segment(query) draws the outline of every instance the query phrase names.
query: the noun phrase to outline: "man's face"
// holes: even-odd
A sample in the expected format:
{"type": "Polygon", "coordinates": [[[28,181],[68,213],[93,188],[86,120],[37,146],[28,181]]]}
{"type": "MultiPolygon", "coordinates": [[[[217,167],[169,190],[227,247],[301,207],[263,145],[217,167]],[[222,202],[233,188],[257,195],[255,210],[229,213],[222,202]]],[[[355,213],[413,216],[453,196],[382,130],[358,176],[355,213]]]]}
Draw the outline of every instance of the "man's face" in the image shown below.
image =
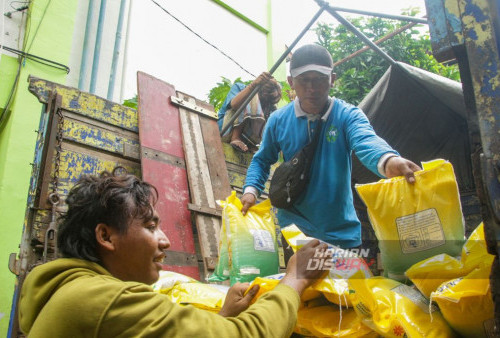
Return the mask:
{"type": "Polygon", "coordinates": [[[166,255],[164,251],[170,246],[170,242],[159,226],[159,218],[155,212],[154,218],[147,222],[140,219],[134,219],[128,228],[127,232],[122,234],[119,233],[115,234],[115,250],[113,260],[113,275],[124,281],[135,281],[147,284],[151,284],[157,281],[159,277],[159,272],[162,268],[161,264],[166,255]]]}
{"type": "Polygon", "coordinates": [[[293,78],[288,76],[288,80],[291,88],[295,90],[296,95],[299,99],[301,107],[305,112],[312,114],[317,114],[321,112],[328,99],[330,89],[333,85],[334,79],[334,75],[327,75],[314,71],[307,71],[293,78]]]}

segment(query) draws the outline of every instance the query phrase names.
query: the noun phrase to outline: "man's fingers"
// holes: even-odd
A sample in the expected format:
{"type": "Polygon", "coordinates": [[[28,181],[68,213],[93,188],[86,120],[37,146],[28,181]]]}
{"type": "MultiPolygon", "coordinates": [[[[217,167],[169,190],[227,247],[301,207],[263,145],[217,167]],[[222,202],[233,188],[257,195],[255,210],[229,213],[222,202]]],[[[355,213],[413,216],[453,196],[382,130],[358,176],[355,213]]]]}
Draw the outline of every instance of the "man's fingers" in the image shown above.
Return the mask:
{"type": "Polygon", "coordinates": [[[255,198],[252,194],[246,193],[248,194],[244,194],[241,199],[242,204],[242,208],[241,211],[243,215],[245,215],[250,207],[252,207],[255,203],[255,198]]]}
{"type": "Polygon", "coordinates": [[[309,248],[309,247],[318,249],[319,250],[323,250],[327,248],[328,246],[326,243],[322,242],[317,239],[313,239],[308,242],[308,243],[304,245],[305,248],[309,248]]]}
{"type": "Polygon", "coordinates": [[[397,176],[404,176],[407,182],[411,184],[415,183],[415,177],[414,172],[422,169],[417,165],[411,161],[400,157],[392,157],[387,160],[386,167],[386,176],[390,178],[397,176]]]}
{"type": "Polygon", "coordinates": [[[248,210],[251,205],[250,203],[244,200],[242,200],[242,207],[241,211],[244,216],[246,214],[248,210]]]}
{"type": "Polygon", "coordinates": [[[413,172],[417,171],[422,170],[420,166],[419,166],[413,162],[409,161],[409,164],[410,168],[413,172]]]}
{"type": "Polygon", "coordinates": [[[412,184],[415,183],[415,178],[413,172],[409,173],[408,172],[405,176],[406,179],[408,183],[412,184]]]}
{"type": "Polygon", "coordinates": [[[245,296],[245,298],[249,298],[247,299],[249,300],[253,299],[258,292],[260,287],[257,283],[256,285],[252,286],[248,291],[245,296]]]}
{"type": "Polygon", "coordinates": [[[258,76],[256,80],[257,84],[263,84],[268,81],[271,77],[270,73],[266,72],[263,72],[258,76]]]}
{"type": "Polygon", "coordinates": [[[320,245],[321,242],[317,239],[313,239],[311,240],[303,246],[306,247],[315,247],[319,245],[320,245]]]}
{"type": "Polygon", "coordinates": [[[407,161],[405,164],[405,174],[404,174],[407,181],[408,182],[411,184],[415,183],[416,179],[415,178],[414,172],[417,171],[421,170],[421,168],[417,165],[411,161],[407,160],[407,161]]]}
{"type": "Polygon", "coordinates": [[[263,72],[257,77],[256,82],[263,85],[267,82],[272,78],[272,75],[268,72],[263,72]]]}

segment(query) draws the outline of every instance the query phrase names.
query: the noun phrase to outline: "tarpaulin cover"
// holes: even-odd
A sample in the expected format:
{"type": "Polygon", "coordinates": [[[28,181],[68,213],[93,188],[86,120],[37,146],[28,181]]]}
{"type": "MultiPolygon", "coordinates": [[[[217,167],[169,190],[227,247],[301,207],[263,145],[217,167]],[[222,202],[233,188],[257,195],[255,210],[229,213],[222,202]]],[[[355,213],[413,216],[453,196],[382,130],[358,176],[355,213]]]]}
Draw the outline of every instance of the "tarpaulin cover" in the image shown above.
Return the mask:
{"type": "MultiPolygon", "coordinates": [[[[470,163],[470,151],[466,113],[461,83],[446,78],[399,62],[389,68],[379,81],[359,105],[369,119],[377,134],[385,140],[404,157],[420,165],[420,162],[438,158],[446,159],[452,163],[456,176],[460,191],[466,191],[474,189],[472,171],[470,163]]],[[[380,179],[363,166],[354,155],[352,177],[354,183],[365,183],[374,182],[380,179]]]]}

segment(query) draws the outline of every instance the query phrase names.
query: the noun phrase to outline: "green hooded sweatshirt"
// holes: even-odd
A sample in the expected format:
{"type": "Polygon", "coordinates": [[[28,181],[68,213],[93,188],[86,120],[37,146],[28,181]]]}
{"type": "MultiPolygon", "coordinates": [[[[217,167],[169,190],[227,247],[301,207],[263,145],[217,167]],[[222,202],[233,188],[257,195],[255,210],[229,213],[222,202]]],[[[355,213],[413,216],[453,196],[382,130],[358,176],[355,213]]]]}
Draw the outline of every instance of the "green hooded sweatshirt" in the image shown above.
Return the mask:
{"type": "Polygon", "coordinates": [[[62,258],[37,267],[28,274],[21,291],[19,307],[19,320],[21,330],[31,338],[42,337],[209,337],[285,337],[291,334],[297,319],[297,313],[300,300],[296,291],[288,286],[280,284],[272,291],[266,293],[253,305],[236,317],[228,318],[189,306],[181,306],[170,301],[166,295],[154,292],[150,286],[136,282],[124,282],[110,275],[108,271],[98,264],[78,259],[62,258]]]}

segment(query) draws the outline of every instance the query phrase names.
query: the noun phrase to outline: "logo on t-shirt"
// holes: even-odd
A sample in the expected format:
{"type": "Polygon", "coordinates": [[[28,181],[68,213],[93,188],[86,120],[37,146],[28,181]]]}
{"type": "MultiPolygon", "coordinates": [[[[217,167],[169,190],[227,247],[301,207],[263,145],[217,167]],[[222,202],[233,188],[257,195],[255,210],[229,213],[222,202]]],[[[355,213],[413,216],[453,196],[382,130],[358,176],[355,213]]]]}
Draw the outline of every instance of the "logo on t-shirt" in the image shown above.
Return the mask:
{"type": "Polygon", "coordinates": [[[336,127],[332,124],[328,129],[326,133],[326,140],[330,143],[331,143],[335,142],[338,136],[338,131],[336,127]]]}

